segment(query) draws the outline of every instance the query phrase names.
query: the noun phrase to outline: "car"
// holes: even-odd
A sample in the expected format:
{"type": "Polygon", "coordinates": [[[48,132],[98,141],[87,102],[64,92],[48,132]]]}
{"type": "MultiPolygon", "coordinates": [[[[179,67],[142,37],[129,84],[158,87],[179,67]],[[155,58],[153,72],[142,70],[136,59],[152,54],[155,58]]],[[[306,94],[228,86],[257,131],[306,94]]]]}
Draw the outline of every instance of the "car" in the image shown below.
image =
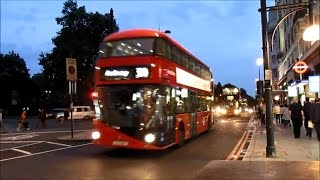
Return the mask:
{"type": "MultiPolygon", "coordinates": [[[[83,119],[87,120],[95,118],[95,113],[91,108],[90,106],[75,106],[73,107],[72,118],[75,119],[83,119]]],[[[56,118],[61,121],[64,117],[64,112],[60,112],[62,113],[57,114],[57,116],[56,118]]],[[[68,119],[71,119],[71,114],[69,111],[69,115],[68,119]]]]}
{"type": "Polygon", "coordinates": [[[64,108],[53,108],[55,109],[51,109],[47,114],[46,118],[48,119],[55,118],[53,119],[57,118],[57,115],[64,112],[66,109],[64,108]]]}
{"type": "Polygon", "coordinates": [[[234,116],[232,117],[236,116],[240,116],[241,112],[241,110],[237,108],[231,107],[230,106],[227,110],[227,116],[234,116]]]}

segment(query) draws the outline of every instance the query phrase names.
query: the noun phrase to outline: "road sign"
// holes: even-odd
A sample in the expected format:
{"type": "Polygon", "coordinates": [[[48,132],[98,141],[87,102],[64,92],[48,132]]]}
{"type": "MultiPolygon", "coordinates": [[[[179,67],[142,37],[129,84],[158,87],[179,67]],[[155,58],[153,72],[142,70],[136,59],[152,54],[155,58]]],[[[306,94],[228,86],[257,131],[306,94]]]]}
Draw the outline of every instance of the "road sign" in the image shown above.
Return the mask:
{"type": "Polygon", "coordinates": [[[70,58],[66,58],[66,72],[67,80],[70,81],[76,81],[77,79],[77,70],[76,59],[70,58]]]}
{"type": "Polygon", "coordinates": [[[306,72],[308,68],[308,65],[303,61],[298,61],[293,67],[294,71],[297,73],[302,74],[306,72]]]}

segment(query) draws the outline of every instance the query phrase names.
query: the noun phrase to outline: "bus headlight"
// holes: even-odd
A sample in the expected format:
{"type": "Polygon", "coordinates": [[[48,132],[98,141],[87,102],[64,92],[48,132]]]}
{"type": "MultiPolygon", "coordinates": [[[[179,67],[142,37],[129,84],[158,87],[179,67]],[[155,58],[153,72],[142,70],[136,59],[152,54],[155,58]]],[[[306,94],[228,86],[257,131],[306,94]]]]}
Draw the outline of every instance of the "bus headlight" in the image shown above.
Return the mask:
{"type": "Polygon", "coordinates": [[[154,142],[155,138],[155,135],[151,133],[150,133],[146,135],[145,135],[144,139],[147,143],[151,143],[154,142]]]}
{"type": "Polygon", "coordinates": [[[100,132],[99,131],[96,131],[92,132],[91,136],[93,140],[99,139],[100,137],[100,132]]]}

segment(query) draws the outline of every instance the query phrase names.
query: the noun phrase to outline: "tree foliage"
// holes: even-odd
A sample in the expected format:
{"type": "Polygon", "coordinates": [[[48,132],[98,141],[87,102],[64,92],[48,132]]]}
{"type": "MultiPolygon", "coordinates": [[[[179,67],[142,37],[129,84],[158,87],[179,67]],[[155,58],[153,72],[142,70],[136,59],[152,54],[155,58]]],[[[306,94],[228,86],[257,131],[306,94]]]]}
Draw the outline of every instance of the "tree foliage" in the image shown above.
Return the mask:
{"type": "MultiPolygon", "coordinates": [[[[89,92],[93,85],[92,81],[95,57],[98,51],[99,45],[104,37],[112,32],[109,32],[110,18],[110,13],[101,14],[97,12],[94,13],[90,12],[86,12],[85,6],[78,7],[77,2],[73,0],[69,0],[64,3],[62,11],[62,16],[56,18],[56,21],[62,28],[52,40],[54,47],[50,53],[40,53],[39,63],[43,68],[43,73],[47,81],[48,81],[46,89],[51,89],[57,105],[67,105],[67,98],[68,87],[66,79],[66,58],[76,58],[77,62],[77,68],[78,80],[77,85],[78,95],[77,99],[79,104],[86,103],[89,101],[88,96],[89,92]]],[[[114,18],[113,21],[114,31],[118,31],[119,29],[114,18]]]]}
{"type": "Polygon", "coordinates": [[[0,91],[0,108],[9,109],[13,111],[20,108],[25,105],[29,104],[31,100],[30,94],[31,90],[30,81],[30,76],[25,62],[23,58],[21,58],[19,54],[13,51],[6,54],[0,54],[0,82],[1,86],[0,91]]]}
{"type": "Polygon", "coordinates": [[[0,70],[1,68],[0,75],[0,80],[3,81],[5,80],[10,81],[21,81],[29,79],[30,77],[26,64],[23,58],[21,58],[19,54],[18,54],[13,51],[12,51],[7,54],[0,54],[0,70]]]}

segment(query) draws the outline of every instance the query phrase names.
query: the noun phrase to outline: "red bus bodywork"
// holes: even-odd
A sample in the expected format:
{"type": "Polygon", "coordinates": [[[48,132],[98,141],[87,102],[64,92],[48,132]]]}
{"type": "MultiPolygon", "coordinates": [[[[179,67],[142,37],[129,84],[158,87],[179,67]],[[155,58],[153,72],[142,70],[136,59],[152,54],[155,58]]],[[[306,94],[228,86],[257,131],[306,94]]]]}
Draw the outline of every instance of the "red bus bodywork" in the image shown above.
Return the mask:
{"type": "MultiPolygon", "coordinates": [[[[184,88],[203,96],[213,98],[213,84],[212,77],[205,79],[196,74],[189,69],[161,55],[151,54],[153,55],[130,56],[110,57],[97,59],[96,64],[94,78],[95,87],[110,87],[111,91],[115,85],[137,85],[152,84],[162,86],[184,88]],[[103,68],[116,67],[130,67],[145,66],[149,68],[149,74],[148,78],[138,79],[108,80],[101,78],[103,68]],[[193,84],[188,83],[192,80],[193,80],[193,84]]],[[[183,131],[184,140],[191,138],[191,137],[209,130],[214,123],[213,118],[213,112],[211,109],[212,105],[207,105],[208,109],[204,110],[191,112],[172,114],[173,121],[174,127],[172,130],[174,135],[173,140],[166,143],[149,143],[144,141],[143,138],[137,138],[127,133],[120,131],[121,127],[114,127],[110,125],[100,116],[94,120],[94,129],[100,133],[100,138],[93,140],[94,144],[105,146],[138,149],[148,149],[159,150],[164,149],[181,142],[181,137],[180,133],[182,127],[183,131]]],[[[103,42],[115,41],[124,39],[139,38],[160,38],[164,39],[176,47],[182,52],[193,58],[198,63],[208,69],[210,69],[196,58],[184,48],[164,33],[158,31],[142,29],[135,29],[114,33],[106,37],[103,42]]],[[[168,130],[164,128],[156,132],[160,134],[168,130]]],[[[101,105],[96,104],[95,107],[99,109],[101,105]]],[[[104,93],[98,93],[97,97],[104,93]]],[[[212,103],[213,99],[207,101],[212,103]]],[[[114,118],[110,116],[106,118],[114,118]]]]}

